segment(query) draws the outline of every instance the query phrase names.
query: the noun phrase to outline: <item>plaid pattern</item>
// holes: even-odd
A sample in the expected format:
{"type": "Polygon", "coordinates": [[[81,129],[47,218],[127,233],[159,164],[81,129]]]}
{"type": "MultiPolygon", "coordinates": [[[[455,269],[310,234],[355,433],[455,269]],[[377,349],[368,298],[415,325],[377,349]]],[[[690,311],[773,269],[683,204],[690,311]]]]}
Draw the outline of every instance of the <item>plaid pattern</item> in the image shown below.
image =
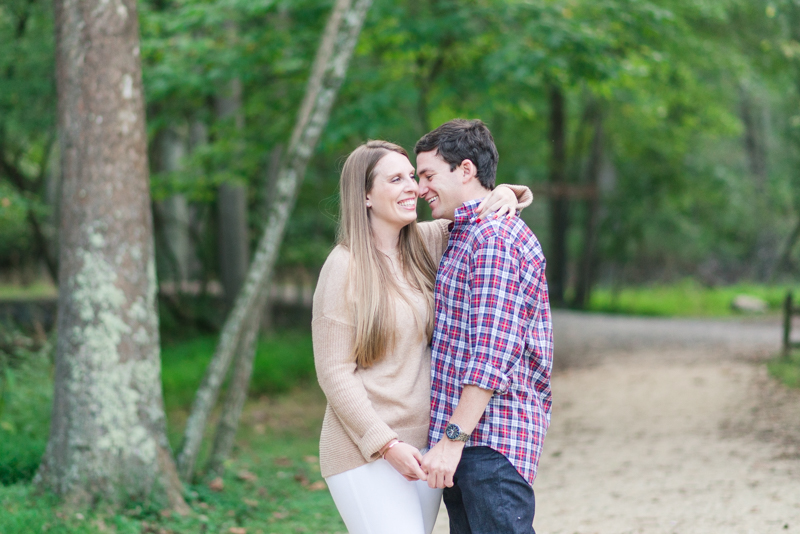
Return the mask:
{"type": "Polygon", "coordinates": [[[491,219],[475,224],[475,211],[480,200],[473,200],[462,205],[456,212],[447,249],[440,263],[435,287],[435,327],[432,344],[432,399],[429,441],[432,446],[444,437],[444,430],[459,400],[464,384],[496,391],[482,417],[466,446],[487,446],[503,454],[531,485],[534,481],[546,431],[550,422],[551,402],[550,380],[553,349],[552,328],[545,272],[545,261],[539,241],[519,217],[491,219]]]}

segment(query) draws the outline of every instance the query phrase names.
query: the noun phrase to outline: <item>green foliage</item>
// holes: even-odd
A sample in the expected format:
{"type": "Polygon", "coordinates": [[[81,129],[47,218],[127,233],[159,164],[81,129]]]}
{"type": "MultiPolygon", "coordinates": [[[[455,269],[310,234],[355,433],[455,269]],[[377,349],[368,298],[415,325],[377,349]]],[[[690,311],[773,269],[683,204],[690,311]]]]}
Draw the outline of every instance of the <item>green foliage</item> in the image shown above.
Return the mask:
{"type": "Polygon", "coordinates": [[[325,400],[316,386],[271,399],[268,405],[250,405],[245,414],[264,412],[276,417],[288,412],[294,415],[256,429],[246,428],[241,432],[234,459],[227,463],[221,491],[211,490],[207,481],[186,487],[186,499],[193,512],[187,516],[163,516],[156,510],[134,504],[118,514],[95,510],[78,513],[61,510],[50,496],[37,494],[29,483],[0,487],[0,531],[4,534],[25,534],[44,531],[62,534],[92,534],[112,531],[121,534],[137,534],[149,532],[165,532],[184,533],[211,532],[228,533],[231,527],[241,527],[251,534],[342,533],[346,531],[333,502],[321,478],[317,459],[319,432],[325,400]]]}
{"type": "MultiPolygon", "coordinates": [[[[306,332],[286,332],[261,338],[258,344],[250,390],[251,395],[282,393],[314,377],[314,365],[310,334],[306,332]]],[[[165,404],[168,410],[190,406],[208,364],[214,352],[217,342],[217,336],[203,336],[179,343],[168,345],[162,348],[162,381],[164,385],[165,404]]]]}
{"type": "Polygon", "coordinates": [[[28,202],[19,192],[7,184],[0,182],[0,227],[2,231],[0,235],[0,258],[8,258],[12,255],[30,249],[32,244],[31,233],[27,220],[28,202]]]}
{"type": "Polygon", "coordinates": [[[55,88],[54,33],[51,2],[47,0],[9,0],[0,5],[0,264],[5,264],[10,253],[28,255],[33,253],[33,234],[28,225],[27,217],[29,210],[41,219],[49,213],[44,197],[44,178],[55,136],[55,111],[56,107],[55,88]]]}
{"type": "Polygon", "coordinates": [[[738,284],[730,286],[705,287],[690,279],[686,279],[678,283],[637,287],[625,287],[617,289],[601,287],[594,290],[588,310],[597,312],[652,316],[695,317],[721,317],[739,314],[730,306],[737,295],[746,295],[756,297],[766,301],[771,312],[776,313],[780,310],[787,291],[793,289],[796,293],[799,287],[738,284]]]}
{"type": "MultiPolygon", "coordinates": [[[[51,406],[52,388],[51,342],[37,343],[17,331],[2,329],[0,333],[0,485],[30,480],[37,468],[47,442],[51,406]]],[[[302,385],[315,387],[313,357],[310,333],[290,331],[264,337],[259,340],[250,391],[251,396],[280,394],[302,385]]],[[[216,336],[206,336],[168,345],[162,349],[162,377],[166,410],[173,413],[188,410],[216,345],[216,336]]]]}
{"type": "Polygon", "coordinates": [[[792,351],[788,357],[779,356],[767,363],[767,367],[770,374],[786,386],[793,388],[800,388],[800,351],[792,351]]]}
{"type": "MultiPolygon", "coordinates": [[[[501,155],[499,179],[537,187],[547,181],[550,163],[549,92],[555,86],[566,96],[569,181],[578,186],[583,181],[588,149],[586,115],[592,108],[602,111],[606,141],[598,251],[602,283],[643,283],[694,275],[710,283],[769,279],[776,271],[777,257],[788,247],[788,272],[799,264],[797,250],[788,239],[800,215],[800,10],[794,0],[646,1],[618,0],[485,0],[480,2],[375,0],[341,92],[307,172],[281,250],[278,268],[288,272],[301,265],[312,272],[321,266],[334,240],[338,173],[344,156],[367,138],[385,138],[411,148],[422,133],[455,116],[480,117],[491,126],[501,155]],[[764,177],[755,176],[742,139],[749,133],[742,115],[748,97],[757,120],[753,128],[768,162],[764,177]]],[[[266,174],[272,148],[287,144],[332,0],[146,0],[139,3],[142,59],[150,140],[154,143],[165,129],[175,130],[187,146],[180,171],[164,172],[153,156],[152,193],[156,201],[178,192],[187,195],[197,212],[196,243],[206,277],[213,279],[216,268],[215,203],[218,184],[230,180],[248,184],[250,234],[254,244],[260,235],[270,195],[266,174]],[[219,117],[214,104],[234,79],[242,83],[242,128],[234,119],[219,117]],[[202,142],[192,136],[200,129],[208,133],[202,142]]],[[[0,199],[9,198],[10,206],[0,205],[0,265],[14,250],[36,255],[29,213],[48,219],[44,181],[55,123],[52,12],[50,0],[10,0],[0,7],[0,154],[19,176],[0,165],[0,199]]],[[[581,202],[571,203],[570,257],[577,258],[584,247],[579,225],[585,216],[581,202]]],[[[545,217],[535,217],[546,254],[551,245],[545,217]]]]}
{"type": "Polygon", "coordinates": [[[52,400],[51,352],[53,346],[48,342],[38,343],[15,330],[0,325],[0,485],[13,483],[32,478],[46,446],[49,428],[48,423],[52,400]]]}

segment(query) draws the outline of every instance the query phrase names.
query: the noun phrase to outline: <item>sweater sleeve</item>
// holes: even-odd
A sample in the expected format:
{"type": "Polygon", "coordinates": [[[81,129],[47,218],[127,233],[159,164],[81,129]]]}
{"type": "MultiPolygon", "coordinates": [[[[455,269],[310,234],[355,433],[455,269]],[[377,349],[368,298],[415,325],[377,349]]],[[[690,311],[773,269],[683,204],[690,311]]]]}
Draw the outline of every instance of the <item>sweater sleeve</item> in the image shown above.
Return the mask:
{"type": "Polygon", "coordinates": [[[351,357],[352,342],[354,335],[354,327],[323,316],[315,318],[312,322],[312,334],[315,363],[318,381],[331,407],[349,436],[358,447],[363,457],[368,461],[376,460],[380,449],[387,443],[398,436],[381,418],[374,409],[357,371],[357,366],[351,357]]]}
{"type": "Polygon", "coordinates": [[[517,211],[521,210],[531,205],[533,198],[532,191],[527,186],[508,184],[498,184],[497,187],[506,187],[512,190],[515,194],[517,198],[517,211]]]}
{"type": "Polygon", "coordinates": [[[418,223],[418,227],[423,240],[435,264],[439,263],[448,243],[449,237],[449,228],[450,220],[440,219],[438,220],[422,222],[418,223]]]}

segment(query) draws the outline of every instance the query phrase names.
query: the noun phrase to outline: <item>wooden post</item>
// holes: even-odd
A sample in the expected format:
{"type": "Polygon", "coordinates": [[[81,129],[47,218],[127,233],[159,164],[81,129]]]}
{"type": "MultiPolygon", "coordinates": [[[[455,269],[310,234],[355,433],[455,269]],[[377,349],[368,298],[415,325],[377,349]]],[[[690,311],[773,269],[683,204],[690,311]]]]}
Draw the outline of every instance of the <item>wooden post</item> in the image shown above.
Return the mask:
{"type": "Polygon", "coordinates": [[[793,296],[791,291],[788,291],[784,303],[784,313],[783,336],[783,348],[782,353],[784,358],[789,358],[792,346],[791,339],[791,335],[792,319],[794,310],[793,303],[793,296]]]}

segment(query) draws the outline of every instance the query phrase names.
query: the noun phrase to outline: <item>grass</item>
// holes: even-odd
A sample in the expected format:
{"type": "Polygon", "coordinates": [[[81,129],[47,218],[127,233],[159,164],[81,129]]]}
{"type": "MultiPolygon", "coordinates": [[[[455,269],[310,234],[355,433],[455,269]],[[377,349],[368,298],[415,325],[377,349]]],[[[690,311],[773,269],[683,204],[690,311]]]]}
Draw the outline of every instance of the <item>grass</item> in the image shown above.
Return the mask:
{"type": "MultiPolygon", "coordinates": [[[[121,512],[113,513],[99,509],[78,513],[64,511],[51,497],[36,494],[29,481],[47,440],[39,438],[35,448],[18,420],[28,420],[27,431],[46,438],[49,423],[42,399],[31,395],[31,390],[49,391],[52,379],[48,373],[27,374],[18,372],[12,387],[6,387],[3,396],[12,400],[0,416],[0,473],[4,467],[17,476],[16,483],[0,485],[0,534],[27,534],[33,532],[48,532],[62,534],[106,533],[155,534],[199,533],[256,534],[344,533],[345,529],[319,472],[318,441],[326,401],[314,378],[310,333],[306,332],[284,332],[259,340],[250,399],[243,414],[235,450],[226,467],[221,490],[206,478],[186,487],[186,499],[193,511],[189,516],[162,515],[158,509],[134,503],[121,512]],[[19,455],[22,464],[12,458],[19,455]]],[[[162,347],[162,371],[171,442],[176,445],[195,391],[215,347],[215,337],[202,337],[162,347]]]]}
{"type": "Polygon", "coordinates": [[[20,534],[34,532],[49,532],[63,534],[104,533],[153,533],[166,534],[189,533],[228,533],[245,532],[249,534],[345,533],[345,529],[320,475],[317,457],[319,430],[324,409],[324,397],[317,387],[303,386],[278,396],[261,398],[247,404],[233,458],[228,463],[221,488],[207,481],[187,486],[186,496],[193,513],[187,516],[162,515],[159,510],[133,504],[121,513],[112,513],[96,510],[78,514],[61,510],[52,499],[35,495],[31,484],[18,484],[0,488],[0,531],[4,534],[20,534]]]}
{"type": "Polygon", "coordinates": [[[58,289],[54,284],[46,282],[39,281],[26,285],[0,285],[0,300],[34,299],[49,298],[56,298],[58,295],[58,289]]]}
{"type": "Polygon", "coordinates": [[[742,315],[731,308],[732,301],[738,295],[747,295],[757,297],[766,301],[770,312],[779,312],[788,289],[793,289],[796,296],[800,297],[800,286],[793,287],[785,285],[768,286],[753,284],[741,284],[709,288],[689,279],[675,284],[623,288],[617,291],[603,287],[594,289],[588,311],[650,316],[719,317],[742,315]]]}
{"type": "MultiPolygon", "coordinates": [[[[299,331],[288,331],[260,338],[257,347],[250,390],[250,395],[271,394],[286,392],[297,384],[314,379],[314,366],[311,339],[309,332],[299,331]]],[[[197,388],[201,381],[206,368],[214,352],[218,338],[214,336],[202,336],[162,347],[162,380],[164,387],[165,403],[167,410],[190,406],[197,388]]]]}
{"type": "Polygon", "coordinates": [[[770,374],[786,386],[794,388],[800,388],[800,351],[793,351],[786,357],[780,356],[775,358],[767,363],[767,367],[770,374]]]}

